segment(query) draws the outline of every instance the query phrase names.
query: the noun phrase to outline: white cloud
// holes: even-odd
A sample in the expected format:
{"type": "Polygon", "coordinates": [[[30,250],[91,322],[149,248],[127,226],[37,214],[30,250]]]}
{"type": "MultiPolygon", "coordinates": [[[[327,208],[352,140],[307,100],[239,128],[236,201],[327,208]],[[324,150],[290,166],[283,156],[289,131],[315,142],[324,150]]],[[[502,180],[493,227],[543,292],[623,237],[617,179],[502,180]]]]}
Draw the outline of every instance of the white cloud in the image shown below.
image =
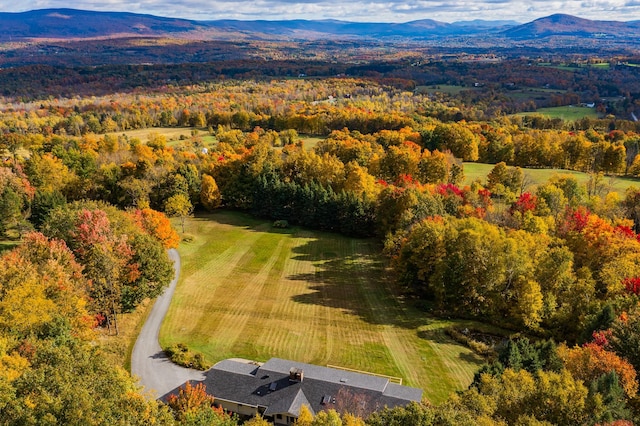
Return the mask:
{"type": "Polygon", "coordinates": [[[617,20],[640,20],[640,0],[569,0],[565,1],[553,0],[467,0],[448,2],[437,0],[416,0],[400,1],[378,0],[359,0],[339,3],[332,0],[260,0],[256,1],[242,0],[142,0],[135,1],[117,0],[25,0],[0,6],[0,12],[16,12],[47,8],[71,8],[104,11],[125,11],[201,20],[226,19],[334,19],[376,22],[402,22],[427,18],[450,22],[458,20],[485,19],[510,19],[524,22],[556,13],[566,13],[590,19],[617,20]]]}

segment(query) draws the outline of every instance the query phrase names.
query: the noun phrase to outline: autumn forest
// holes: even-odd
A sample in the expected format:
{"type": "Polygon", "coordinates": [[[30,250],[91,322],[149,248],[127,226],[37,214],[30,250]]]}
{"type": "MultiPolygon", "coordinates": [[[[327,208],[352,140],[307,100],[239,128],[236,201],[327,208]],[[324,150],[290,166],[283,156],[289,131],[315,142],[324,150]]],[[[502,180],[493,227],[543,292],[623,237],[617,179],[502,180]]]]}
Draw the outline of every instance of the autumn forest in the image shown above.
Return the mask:
{"type": "MultiPolygon", "coordinates": [[[[640,97],[637,69],[616,57],[588,61],[554,58],[549,64],[515,58],[500,64],[436,60],[419,63],[409,54],[374,63],[272,61],[258,68],[252,60],[199,64],[74,67],[34,65],[0,70],[0,397],[0,425],[84,424],[140,424],[237,425],[241,420],[218,409],[200,386],[188,387],[166,402],[145,398],[124,366],[105,357],[101,341],[118,338],[122,321],[162,292],[175,273],[165,250],[181,245],[189,218],[220,209],[242,211],[280,226],[297,226],[375,240],[400,293],[427,318],[467,320],[484,325],[481,331],[453,325],[445,338],[470,348],[486,361],[469,385],[441,404],[423,403],[382,410],[365,418],[333,412],[301,416],[297,425],[531,425],[632,424],[640,418],[640,167],[640,97]],[[535,111],[545,107],[588,109],[584,116],[573,120],[535,111]],[[471,179],[467,173],[478,163],[491,165],[487,175],[471,179]],[[532,169],[549,171],[544,181],[532,179],[532,169]]],[[[258,417],[243,424],[270,424],[258,417]]]]}

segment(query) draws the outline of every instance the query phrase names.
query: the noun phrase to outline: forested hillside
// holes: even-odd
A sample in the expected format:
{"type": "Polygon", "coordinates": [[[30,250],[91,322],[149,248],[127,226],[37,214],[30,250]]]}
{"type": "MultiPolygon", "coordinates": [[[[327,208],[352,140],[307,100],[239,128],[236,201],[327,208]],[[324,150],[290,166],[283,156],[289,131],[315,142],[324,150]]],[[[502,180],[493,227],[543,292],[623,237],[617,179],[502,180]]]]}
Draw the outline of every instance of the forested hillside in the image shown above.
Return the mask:
{"type": "MultiPolygon", "coordinates": [[[[115,336],[121,316],[161,292],[174,274],[164,249],[178,246],[188,216],[220,208],[244,210],[265,219],[380,241],[394,276],[408,301],[424,310],[425,317],[469,318],[506,330],[507,336],[478,337],[477,330],[451,328],[449,337],[469,346],[488,360],[471,385],[437,407],[426,402],[382,411],[365,420],[343,415],[343,424],[599,424],[632,422],[640,413],[636,370],[640,367],[640,183],[622,192],[609,190],[608,179],[620,176],[640,177],[640,126],[635,122],[606,118],[569,122],[537,116],[482,116],[480,105],[359,78],[299,79],[229,80],[95,96],[29,100],[7,99],[0,109],[0,233],[13,247],[0,256],[0,422],[9,424],[235,424],[236,420],[214,409],[200,387],[191,387],[167,404],[144,400],[123,368],[107,364],[94,342],[97,328],[115,336]],[[494,164],[486,177],[464,186],[464,161],[494,164]],[[547,182],[531,182],[526,168],[558,169],[547,182]],[[590,175],[586,186],[561,170],[581,171],[590,175]],[[163,131],[182,126],[186,134],[169,141],[163,131]],[[146,140],[131,136],[134,129],[148,129],[146,140]]],[[[339,424],[335,411],[301,418],[299,425],[339,424]]]]}

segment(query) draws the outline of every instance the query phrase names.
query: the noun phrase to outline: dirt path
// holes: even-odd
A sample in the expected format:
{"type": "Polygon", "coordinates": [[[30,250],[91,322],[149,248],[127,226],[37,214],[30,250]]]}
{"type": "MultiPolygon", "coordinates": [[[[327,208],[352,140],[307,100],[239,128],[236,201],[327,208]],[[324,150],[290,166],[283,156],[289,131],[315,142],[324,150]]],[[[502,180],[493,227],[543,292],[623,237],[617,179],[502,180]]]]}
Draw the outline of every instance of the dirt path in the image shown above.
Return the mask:
{"type": "Polygon", "coordinates": [[[172,363],[161,349],[158,339],[160,327],[169,307],[179,277],[181,264],[179,254],[174,248],[168,251],[170,259],[174,262],[175,276],[168,287],[162,295],[158,297],[135,343],[131,360],[131,373],[138,378],[140,385],[144,387],[144,392],[150,392],[153,397],[162,398],[184,384],[187,381],[202,381],[205,377],[204,372],[181,367],[172,363]]]}

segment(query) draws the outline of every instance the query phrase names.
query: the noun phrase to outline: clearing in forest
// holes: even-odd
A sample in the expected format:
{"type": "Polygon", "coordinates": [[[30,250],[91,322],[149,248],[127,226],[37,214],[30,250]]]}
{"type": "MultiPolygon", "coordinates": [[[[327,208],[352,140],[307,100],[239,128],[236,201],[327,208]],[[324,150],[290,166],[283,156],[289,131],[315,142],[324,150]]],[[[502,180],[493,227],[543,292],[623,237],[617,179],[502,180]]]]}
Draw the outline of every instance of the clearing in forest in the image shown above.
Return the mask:
{"type": "Polygon", "coordinates": [[[182,269],[180,281],[161,331],[161,345],[165,347],[180,342],[201,353],[212,363],[227,358],[238,357],[262,361],[277,357],[320,365],[333,365],[403,378],[403,384],[422,388],[427,399],[435,403],[444,401],[450,393],[467,387],[482,360],[468,349],[450,340],[442,330],[453,322],[437,320],[404,303],[386,274],[384,258],[380,254],[381,247],[373,240],[356,239],[298,228],[274,229],[271,224],[238,213],[222,211],[190,220],[186,227],[193,240],[181,244],[182,269]]]}
{"type": "Polygon", "coordinates": [[[543,108],[539,108],[534,112],[529,112],[519,113],[515,115],[522,116],[533,115],[537,114],[545,116],[552,119],[557,118],[567,121],[573,121],[585,118],[598,119],[598,112],[593,108],[581,106],[574,106],[570,105],[568,106],[564,106],[543,108]]]}
{"type": "Polygon", "coordinates": [[[181,145],[180,144],[193,139],[192,133],[194,130],[198,132],[196,137],[206,146],[210,146],[215,140],[215,138],[209,134],[207,128],[179,127],[152,127],[148,128],[145,128],[108,133],[110,135],[118,137],[119,136],[125,136],[129,138],[137,138],[143,143],[148,143],[150,135],[156,134],[164,136],[167,140],[169,146],[181,145]]]}
{"type": "MultiPolygon", "coordinates": [[[[575,178],[580,185],[586,186],[591,176],[587,173],[572,170],[543,168],[536,169],[530,168],[521,168],[524,172],[526,183],[525,191],[535,192],[536,186],[546,183],[555,175],[569,175],[575,178]]],[[[640,179],[631,177],[621,176],[603,176],[601,180],[598,184],[598,195],[605,195],[611,192],[617,192],[621,198],[624,198],[626,190],[631,187],[640,187],[640,179]]],[[[487,177],[496,164],[476,163],[465,162],[463,165],[465,178],[464,184],[468,185],[477,180],[484,184],[487,180],[487,177]]]]}

